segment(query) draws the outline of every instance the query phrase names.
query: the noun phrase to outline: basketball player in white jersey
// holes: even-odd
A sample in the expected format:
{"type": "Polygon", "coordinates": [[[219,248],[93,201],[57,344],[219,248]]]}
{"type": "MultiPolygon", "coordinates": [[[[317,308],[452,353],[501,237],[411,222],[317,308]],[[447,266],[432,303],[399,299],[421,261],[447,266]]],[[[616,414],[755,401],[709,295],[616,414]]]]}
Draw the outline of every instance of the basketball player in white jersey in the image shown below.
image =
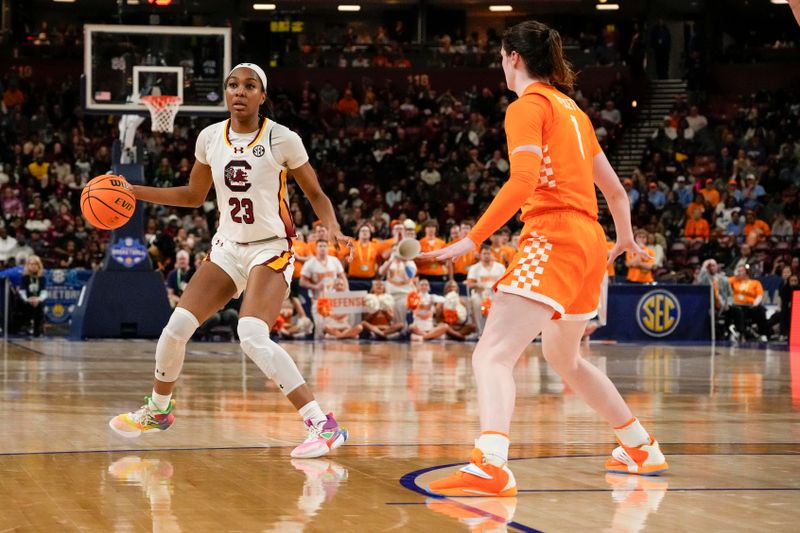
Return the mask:
{"type": "Polygon", "coordinates": [[[292,457],[319,457],[341,445],[349,435],[332,416],[321,409],[289,354],[269,338],[270,328],[275,322],[292,278],[293,260],[291,241],[294,231],[286,197],[286,179],[291,173],[336,242],[350,246],[350,240],[341,233],[331,202],[321,189],[300,137],[289,129],[259,115],[259,109],[266,99],[267,80],[264,71],[256,64],[242,63],[233,68],[226,78],[224,94],[231,118],[205,128],[197,138],[194,164],[188,185],[168,188],[132,186],[137,199],[159,204],[183,207],[198,207],[204,202],[211,187],[215,188],[220,218],[210,254],[192,278],[162,333],[157,344],[154,389],[139,410],[119,415],[110,421],[111,428],[122,436],[137,437],[143,433],[162,431],[170,427],[175,417],[175,401],[171,396],[183,365],[186,344],[198,326],[227,302],[247,289],[241,306],[238,333],[242,349],[268,377],[274,381],[302,416],[308,431],[308,438],[291,452],[292,457]]]}
{"type": "Polygon", "coordinates": [[[466,284],[471,292],[470,297],[470,301],[475,322],[478,329],[478,333],[481,334],[486,322],[486,318],[481,311],[481,307],[485,298],[491,298],[493,294],[493,285],[505,274],[505,269],[504,265],[494,260],[491,247],[487,245],[482,245],[480,251],[479,262],[470,267],[467,275],[466,284]]]}

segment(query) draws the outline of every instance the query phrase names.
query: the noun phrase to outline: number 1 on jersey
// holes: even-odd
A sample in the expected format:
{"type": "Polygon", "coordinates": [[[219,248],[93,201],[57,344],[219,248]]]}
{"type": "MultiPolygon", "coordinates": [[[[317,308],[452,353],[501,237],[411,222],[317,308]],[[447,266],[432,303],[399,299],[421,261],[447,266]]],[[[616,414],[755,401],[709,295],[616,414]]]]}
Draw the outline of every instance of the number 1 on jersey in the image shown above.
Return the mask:
{"type": "Polygon", "coordinates": [[[575,115],[569,115],[573,123],[578,140],[578,144],[581,152],[582,157],[585,161],[585,154],[582,139],[577,120],[575,115]]]}

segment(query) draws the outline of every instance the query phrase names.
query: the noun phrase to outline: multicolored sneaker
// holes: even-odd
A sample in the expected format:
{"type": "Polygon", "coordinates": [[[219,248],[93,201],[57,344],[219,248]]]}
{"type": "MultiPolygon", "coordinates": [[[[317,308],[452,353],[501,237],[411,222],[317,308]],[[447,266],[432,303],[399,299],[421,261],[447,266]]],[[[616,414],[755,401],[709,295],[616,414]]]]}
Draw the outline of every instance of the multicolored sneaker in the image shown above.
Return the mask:
{"type": "Polygon", "coordinates": [[[486,462],[483,453],[480,449],[476,448],[472,451],[469,464],[448,477],[437,480],[431,483],[428,488],[428,493],[446,496],[498,496],[507,497],[516,496],[517,491],[515,478],[506,463],[499,467],[486,462]]]}
{"type": "Polygon", "coordinates": [[[668,470],[668,465],[664,456],[660,449],[657,441],[651,437],[650,443],[636,447],[630,447],[624,446],[620,441],[620,445],[612,451],[612,457],[607,460],[605,466],[607,472],[612,473],[633,474],[649,476],[653,476],[661,474],[668,470]]]}
{"type": "Polygon", "coordinates": [[[168,429],[173,423],[175,418],[174,413],[176,403],[174,399],[171,399],[168,409],[162,411],[153,403],[150,396],[146,396],[144,405],[134,412],[124,413],[112,418],[109,422],[109,426],[118,434],[127,438],[135,438],[148,431],[162,431],[168,429]]]}
{"type": "Polygon", "coordinates": [[[304,442],[297,446],[291,453],[291,457],[296,458],[314,458],[323,456],[342,445],[347,439],[349,435],[347,429],[340,427],[331,413],[327,413],[327,422],[320,427],[314,425],[310,420],[306,420],[305,424],[308,429],[308,435],[304,442]]]}

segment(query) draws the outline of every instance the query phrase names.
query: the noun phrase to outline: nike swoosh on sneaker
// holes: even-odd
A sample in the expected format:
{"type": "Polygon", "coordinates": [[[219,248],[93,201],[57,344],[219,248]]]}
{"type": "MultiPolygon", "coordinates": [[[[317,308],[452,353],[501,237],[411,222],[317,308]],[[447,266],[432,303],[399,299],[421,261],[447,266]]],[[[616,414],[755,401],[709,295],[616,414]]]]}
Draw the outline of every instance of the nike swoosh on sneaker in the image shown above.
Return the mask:
{"type": "Polygon", "coordinates": [[[459,470],[462,472],[465,472],[487,480],[492,480],[493,476],[490,475],[473,463],[471,463],[459,470]]]}

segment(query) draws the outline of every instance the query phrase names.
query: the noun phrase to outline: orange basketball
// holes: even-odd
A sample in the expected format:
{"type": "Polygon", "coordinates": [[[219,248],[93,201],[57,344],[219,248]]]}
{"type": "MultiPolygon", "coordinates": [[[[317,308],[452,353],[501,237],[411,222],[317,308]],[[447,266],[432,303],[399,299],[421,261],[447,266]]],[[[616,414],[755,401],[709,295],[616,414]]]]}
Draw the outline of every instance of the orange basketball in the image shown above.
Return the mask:
{"type": "Polygon", "coordinates": [[[84,188],[81,195],[80,205],[83,216],[91,225],[99,229],[110,230],[123,226],[130,218],[134,212],[136,204],[136,199],[125,177],[107,174],[95,177],[84,188]]]}

